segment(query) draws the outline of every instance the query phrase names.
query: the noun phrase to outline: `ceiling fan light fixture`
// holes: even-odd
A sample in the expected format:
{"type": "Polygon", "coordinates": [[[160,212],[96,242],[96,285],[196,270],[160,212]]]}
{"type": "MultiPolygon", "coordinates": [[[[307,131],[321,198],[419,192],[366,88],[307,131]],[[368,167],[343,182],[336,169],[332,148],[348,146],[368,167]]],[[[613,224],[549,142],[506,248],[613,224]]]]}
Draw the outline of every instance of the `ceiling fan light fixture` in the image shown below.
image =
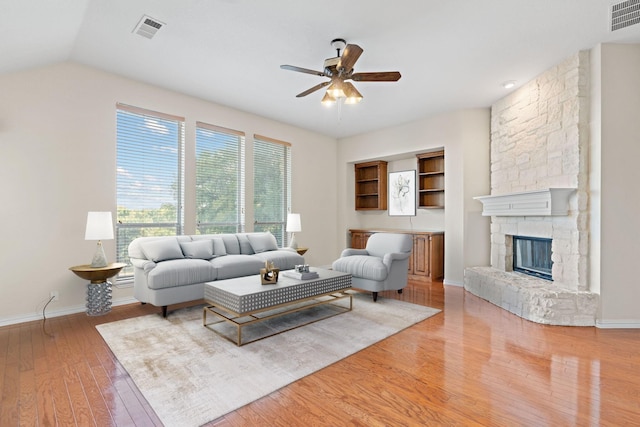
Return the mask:
{"type": "Polygon", "coordinates": [[[346,96],[345,104],[356,104],[360,102],[363,98],[363,97],[355,87],[354,85],[349,82],[344,82],[344,92],[346,96]]]}
{"type": "Polygon", "coordinates": [[[334,80],[327,89],[327,93],[332,97],[335,99],[341,98],[345,98],[345,93],[343,88],[343,84],[344,83],[339,80],[334,80]]]}
{"type": "Polygon", "coordinates": [[[329,107],[336,103],[336,99],[331,96],[327,91],[321,101],[322,105],[329,107]]]}

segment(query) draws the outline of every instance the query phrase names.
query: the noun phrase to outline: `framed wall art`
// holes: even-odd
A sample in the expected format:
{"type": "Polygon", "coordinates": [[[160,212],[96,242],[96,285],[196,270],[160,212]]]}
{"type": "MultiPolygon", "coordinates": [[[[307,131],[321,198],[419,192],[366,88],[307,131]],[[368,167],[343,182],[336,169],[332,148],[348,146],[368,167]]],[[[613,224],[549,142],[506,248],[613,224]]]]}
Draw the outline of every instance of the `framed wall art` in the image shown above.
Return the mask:
{"type": "Polygon", "coordinates": [[[416,170],[407,170],[407,171],[391,172],[388,175],[388,212],[389,216],[416,216],[416,170]]]}

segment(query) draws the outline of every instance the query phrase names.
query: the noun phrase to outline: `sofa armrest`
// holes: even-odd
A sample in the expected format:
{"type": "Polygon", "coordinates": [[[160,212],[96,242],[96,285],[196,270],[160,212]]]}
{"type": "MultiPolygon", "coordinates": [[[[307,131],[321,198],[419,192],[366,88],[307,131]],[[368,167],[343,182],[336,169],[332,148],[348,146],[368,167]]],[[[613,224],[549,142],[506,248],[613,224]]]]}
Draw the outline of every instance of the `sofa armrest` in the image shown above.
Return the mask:
{"type": "Polygon", "coordinates": [[[347,249],[342,250],[341,257],[344,257],[356,255],[369,255],[368,251],[365,249],[361,249],[347,248],[347,249]]]}
{"type": "Polygon", "coordinates": [[[156,264],[155,262],[146,259],[130,258],[130,261],[132,265],[136,268],[138,268],[142,269],[147,273],[154,268],[155,268],[156,264]]]}

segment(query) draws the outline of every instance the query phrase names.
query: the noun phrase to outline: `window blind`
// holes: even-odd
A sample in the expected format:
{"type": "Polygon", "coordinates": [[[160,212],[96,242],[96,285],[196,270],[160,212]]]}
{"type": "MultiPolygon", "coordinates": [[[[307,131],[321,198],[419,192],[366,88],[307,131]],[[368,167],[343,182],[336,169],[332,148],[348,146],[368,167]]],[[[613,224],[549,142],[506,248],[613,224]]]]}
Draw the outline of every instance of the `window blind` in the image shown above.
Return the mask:
{"type": "Polygon", "coordinates": [[[291,165],[290,144],[286,142],[277,140],[259,135],[254,135],[254,231],[269,231],[275,236],[280,246],[286,246],[288,242],[285,230],[287,214],[290,210],[291,192],[291,165]]]}
{"type": "MultiPolygon", "coordinates": [[[[183,233],[184,151],[184,118],[151,111],[122,104],[117,104],[117,182],[116,245],[118,262],[129,262],[127,250],[130,242],[137,237],[163,235],[177,235],[183,233]]],[[[132,267],[121,270],[119,280],[132,276],[132,267]]]]}
{"type": "Polygon", "coordinates": [[[201,234],[220,233],[244,232],[244,208],[245,198],[244,187],[245,133],[200,122],[196,122],[196,209],[197,233],[201,234]]]}

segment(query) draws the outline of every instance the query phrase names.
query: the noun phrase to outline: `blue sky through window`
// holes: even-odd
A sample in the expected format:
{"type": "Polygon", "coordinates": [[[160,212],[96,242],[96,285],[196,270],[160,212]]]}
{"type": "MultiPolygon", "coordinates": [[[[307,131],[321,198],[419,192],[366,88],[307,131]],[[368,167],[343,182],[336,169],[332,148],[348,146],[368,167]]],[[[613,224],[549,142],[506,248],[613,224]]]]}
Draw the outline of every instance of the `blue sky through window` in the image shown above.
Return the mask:
{"type": "Polygon", "coordinates": [[[180,156],[180,139],[182,131],[182,122],[170,120],[117,110],[117,200],[118,206],[133,210],[150,209],[156,209],[167,203],[177,205],[177,191],[180,156]]]}

